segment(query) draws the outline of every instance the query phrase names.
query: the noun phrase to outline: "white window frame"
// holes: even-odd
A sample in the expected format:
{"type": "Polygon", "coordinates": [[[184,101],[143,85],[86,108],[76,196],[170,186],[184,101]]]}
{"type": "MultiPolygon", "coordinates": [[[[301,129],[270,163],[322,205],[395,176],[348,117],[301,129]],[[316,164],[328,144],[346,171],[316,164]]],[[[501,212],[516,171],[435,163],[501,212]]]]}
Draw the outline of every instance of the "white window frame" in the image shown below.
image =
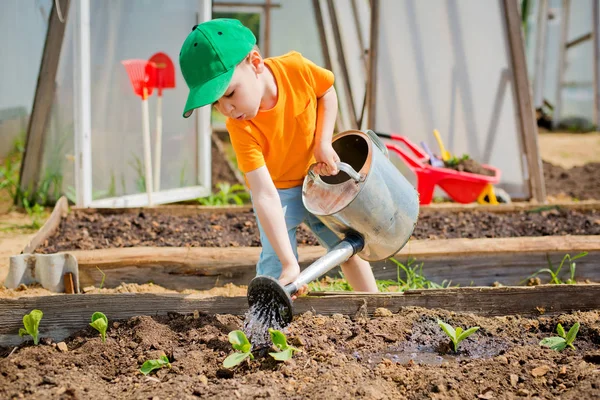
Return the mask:
{"type": "MultiPolygon", "coordinates": [[[[147,193],[134,194],[96,200],[92,199],[92,140],[91,117],[90,28],[90,0],[75,0],[74,4],[75,18],[74,47],[75,61],[74,88],[75,110],[74,118],[75,130],[75,177],[76,203],[77,207],[115,208],[124,207],[141,207],[149,205],[147,193]]],[[[211,177],[211,139],[212,131],[210,121],[210,106],[200,108],[194,113],[195,117],[198,147],[196,161],[197,168],[196,173],[198,185],[194,186],[159,191],[152,193],[152,204],[162,204],[193,199],[210,195],[212,186],[211,177]]],[[[212,16],[212,0],[198,0],[198,23],[210,20],[212,16]]]]}

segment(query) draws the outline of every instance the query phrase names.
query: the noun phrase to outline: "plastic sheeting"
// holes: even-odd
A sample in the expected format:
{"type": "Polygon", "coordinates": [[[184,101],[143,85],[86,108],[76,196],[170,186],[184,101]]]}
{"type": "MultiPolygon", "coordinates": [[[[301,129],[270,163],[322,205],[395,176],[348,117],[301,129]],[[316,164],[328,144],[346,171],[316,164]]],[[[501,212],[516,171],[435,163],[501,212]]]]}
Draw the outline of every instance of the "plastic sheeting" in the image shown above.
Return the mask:
{"type": "MultiPolygon", "coordinates": [[[[122,61],[128,59],[148,59],[157,52],[165,52],[176,66],[176,88],[163,90],[162,113],[163,122],[161,176],[161,190],[197,185],[197,138],[195,118],[185,119],[181,115],[188,91],[178,66],[178,53],[183,41],[196,22],[199,3],[195,0],[186,0],[175,2],[156,0],[90,0],[91,107],[92,149],[92,186],[93,200],[144,192],[141,99],[135,95],[122,61]]],[[[43,173],[62,177],[62,191],[74,197],[74,103],[74,26],[77,15],[72,3],[56,80],[58,86],[44,146],[43,173]]],[[[150,123],[154,155],[154,137],[156,130],[156,90],[149,99],[150,123]]]]}
{"type": "Polygon", "coordinates": [[[377,73],[374,130],[404,135],[414,142],[425,141],[438,153],[433,131],[438,128],[447,150],[459,157],[466,153],[479,162],[492,165],[503,171],[500,184],[512,197],[530,198],[524,154],[517,114],[509,51],[501,1],[468,0],[440,2],[436,0],[381,0],[380,4],[377,73]]]}
{"type": "Polygon", "coordinates": [[[37,79],[45,38],[50,10],[52,4],[51,0],[3,0],[0,4],[0,48],[2,48],[3,60],[0,64],[0,158],[4,157],[12,150],[14,141],[25,133],[34,97],[37,79]]]}
{"type": "MultiPolygon", "coordinates": [[[[193,118],[184,119],[181,115],[188,91],[178,66],[178,52],[183,41],[196,22],[199,0],[168,1],[161,0],[90,0],[91,106],[93,196],[95,200],[144,192],[141,99],[134,94],[121,60],[138,58],[147,59],[157,52],[165,52],[170,56],[176,67],[176,88],[163,91],[163,128],[161,178],[161,190],[197,185],[197,128],[193,118]]],[[[55,100],[44,146],[43,173],[57,178],[59,189],[74,198],[74,100],[75,82],[74,59],[75,53],[74,32],[76,13],[73,3],[60,58],[55,100]]],[[[280,0],[272,3],[280,6],[271,9],[270,55],[280,55],[292,50],[298,51],[319,65],[324,65],[323,53],[314,14],[312,1],[280,0]]],[[[156,91],[149,100],[151,136],[154,155],[154,137],[156,129],[156,91]]],[[[247,0],[240,7],[246,12],[254,12],[259,2],[247,0]]]]}
{"type": "MultiPolygon", "coordinates": [[[[587,129],[593,122],[594,109],[593,70],[593,59],[594,53],[592,40],[588,40],[566,50],[565,71],[563,79],[564,84],[560,91],[562,103],[560,114],[556,116],[561,124],[566,127],[573,126],[587,129]]],[[[544,99],[555,106],[558,98],[559,49],[561,34],[561,24],[564,18],[563,0],[548,0],[548,13],[551,17],[547,19],[544,53],[542,98],[536,100],[536,107],[540,107],[544,99]]],[[[594,0],[572,0],[568,24],[567,43],[592,32],[593,26],[592,4],[594,0]]],[[[531,9],[527,19],[528,30],[527,43],[527,55],[528,69],[531,82],[535,80],[535,50],[541,40],[537,37],[538,9],[540,5],[540,0],[533,0],[531,9]]]]}

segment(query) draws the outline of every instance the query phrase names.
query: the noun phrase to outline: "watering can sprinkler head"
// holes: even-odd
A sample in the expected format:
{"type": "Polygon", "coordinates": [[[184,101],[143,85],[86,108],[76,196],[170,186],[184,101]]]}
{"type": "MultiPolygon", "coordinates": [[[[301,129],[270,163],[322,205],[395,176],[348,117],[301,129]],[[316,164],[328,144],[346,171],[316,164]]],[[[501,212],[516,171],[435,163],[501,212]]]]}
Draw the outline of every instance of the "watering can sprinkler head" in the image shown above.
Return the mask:
{"type": "MultiPolygon", "coordinates": [[[[250,308],[256,305],[259,310],[262,310],[271,307],[275,309],[273,313],[277,322],[281,327],[285,327],[292,321],[293,315],[293,309],[290,291],[285,288],[278,280],[269,276],[257,276],[250,283],[248,289],[247,297],[250,308]]],[[[291,289],[290,285],[286,286],[291,289]]]]}
{"type": "Polygon", "coordinates": [[[361,251],[364,246],[364,240],[362,236],[353,232],[349,232],[341,242],[335,246],[325,255],[317,260],[308,267],[291,283],[284,287],[278,280],[269,276],[259,276],[254,278],[249,284],[247,294],[248,303],[250,308],[256,307],[258,313],[265,312],[271,309],[276,321],[281,327],[285,327],[292,321],[293,315],[293,309],[291,296],[297,292],[301,287],[319,277],[338,265],[346,261],[355,254],[361,251]]]}

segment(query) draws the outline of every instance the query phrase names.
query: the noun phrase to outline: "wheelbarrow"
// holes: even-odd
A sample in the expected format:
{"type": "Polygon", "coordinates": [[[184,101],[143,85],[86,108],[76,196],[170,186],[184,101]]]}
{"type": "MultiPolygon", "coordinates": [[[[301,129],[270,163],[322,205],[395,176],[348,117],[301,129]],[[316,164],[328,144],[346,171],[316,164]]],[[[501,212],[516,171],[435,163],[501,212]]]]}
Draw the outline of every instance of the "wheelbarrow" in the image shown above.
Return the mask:
{"type": "Polygon", "coordinates": [[[417,190],[420,196],[419,201],[421,205],[431,204],[434,191],[436,185],[443,189],[454,202],[466,204],[476,201],[489,193],[489,188],[498,183],[501,176],[501,171],[493,166],[482,164],[483,167],[494,172],[493,176],[488,176],[466,172],[457,171],[449,168],[432,166],[429,162],[430,158],[427,153],[404,136],[377,132],[378,136],[392,141],[386,143],[386,147],[401,157],[408,167],[417,176],[417,190]]]}

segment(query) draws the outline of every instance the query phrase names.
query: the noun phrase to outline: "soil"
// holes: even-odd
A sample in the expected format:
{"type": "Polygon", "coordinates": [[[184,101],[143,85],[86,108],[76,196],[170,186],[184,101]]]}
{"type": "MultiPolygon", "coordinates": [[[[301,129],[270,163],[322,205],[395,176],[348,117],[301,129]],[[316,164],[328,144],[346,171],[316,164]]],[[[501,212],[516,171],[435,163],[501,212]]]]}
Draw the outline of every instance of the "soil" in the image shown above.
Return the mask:
{"type": "Polygon", "coordinates": [[[227,162],[226,155],[221,153],[218,149],[213,138],[211,142],[211,175],[212,186],[214,192],[218,192],[216,185],[219,183],[223,182],[231,184],[242,183],[236,178],[235,174],[230,166],[227,162]]]}
{"type": "Polygon", "coordinates": [[[566,168],[570,168],[574,166],[580,166],[594,162],[600,162],[600,132],[581,133],[577,134],[561,132],[550,132],[540,129],[538,139],[539,151],[543,160],[558,166],[566,168]]]}
{"type": "Polygon", "coordinates": [[[461,159],[456,163],[449,164],[448,162],[444,162],[446,168],[456,170],[460,172],[465,172],[477,174],[487,176],[494,176],[495,172],[494,171],[484,167],[476,161],[472,159],[468,158],[469,159],[461,159]]]}
{"type": "Polygon", "coordinates": [[[8,273],[10,255],[11,256],[22,253],[21,252],[35,235],[38,230],[27,226],[32,224],[32,219],[26,214],[15,211],[8,211],[12,206],[12,202],[8,202],[2,203],[0,199],[0,285],[5,279],[8,273]],[[6,205],[6,209],[3,213],[2,206],[6,205]]]}
{"type": "Polygon", "coordinates": [[[576,235],[600,235],[600,210],[593,210],[581,211],[564,209],[557,206],[543,206],[536,210],[507,213],[496,213],[479,211],[457,212],[428,211],[421,212],[413,236],[417,239],[483,238],[526,237],[576,235]]]}
{"type": "MultiPolygon", "coordinates": [[[[176,290],[168,289],[152,283],[141,284],[131,283],[123,283],[113,288],[99,288],[94,286],[90,286],[82,288],[82,292],[86,294],[102,294],[125,293],[130,293],[179,294],[190,294],[196,297],[208,297],[221,296],[225,297],[246,296],[247,290],[247,285],[235,285],[228,282],[222,286],[214,287],[208,290],[198,290],[190,289],[176,290]]],[[[64,295],[62,293],[53,292],[44,288],[38,283],[34,283],[29,285],[22,284],[12,290],[0,285],[0,298],[15,298],[39,296],[64,295]]]]}
{"type": "MultiPolygon", "coordinates": [[[[35,251],[41,253],[50,253],[78,249],[87,250],[138,246],[177,247],[199,247],[260,246],[259,232],[253,212],[221,213],[199,213],[192,217],[166,215],[148,215],[142,212],[120,214],[80,212],[76,210],[63,219],[57,233],[35,251]]],[[[547,210],[542,207],[541,211],[533,212],[495,213],[479,211],[455,212],[422,210],[412,238],[418,239],[483,238],[561,235],[600,235],[600,210],[576,211],[554,207],[547,210]]],[[[302,225],[297,234],[298,245],[318,245],[317,239],[302,225]]]]}
{"type": "Polygon", "coordinates": [[[582,200],[595,199],[600,199],[600,162],[589,163],[582,166],[576,166],[568,169],[558,166],[556,166],[544,161],[543,165],[546,190],[548,196],[554,196],[565,195],[571,198],[582,200]]]}
{"type": "Polygon", "coordinates": [[[222,368],[222,362],[232,350],[227,338],[228,331],[242,328],[242,318],[229,315],[172,315],[161,317],[138,316],[127,321],[110,321],[106,344],[102,342],[97,332],[88,326],[58,345],[45,338],[35,347],[30,340],[19,347],[0,349],[0,397],[8,399],[19,398],[103,399],[110,398],[148,399],[239,398],[290,398],[447,399],[538,398],[591,399],[600,397],[600,315],[597,311],[548,317],[526,318],[515,316],[487,318],[438,310],[407,308],[395,314],[385,309],[378,309],[373,318],[359,315],[353,319],[339,314],[329,317],[308,313],[298,316],[286,330],[289,342],[301,350],[288,362],[276,362],[265,352],[254,352],[255,357],[230,370],[222,368]],[[553,335],[558,322],[569,329],[578,320],[582,325],[574,343],[576,350],[568,349],[560,352],[540,347],[539,340],[553,335]],[[450,350],[449,342],[436,323],[438,319],[463,328],[479,326],[479,330],[460,344],[457,355],[450,350]],[[159,358],[164,353],[172,365],[144,376],[138,371],[144,361],[159,358]]]}

